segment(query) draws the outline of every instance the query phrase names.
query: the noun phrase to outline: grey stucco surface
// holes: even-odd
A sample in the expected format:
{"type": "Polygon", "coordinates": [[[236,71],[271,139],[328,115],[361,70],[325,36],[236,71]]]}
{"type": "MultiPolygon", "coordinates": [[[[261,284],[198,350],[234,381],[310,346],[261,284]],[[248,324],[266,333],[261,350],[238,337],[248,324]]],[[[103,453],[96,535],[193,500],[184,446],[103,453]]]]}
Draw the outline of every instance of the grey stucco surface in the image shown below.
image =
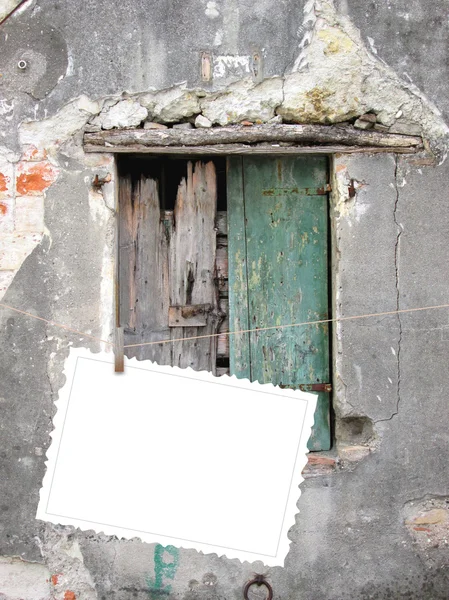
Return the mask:
{"type": "MultiPolygon", "coordinates": [[[[5,337],[0,349],[2,357],[1,387],[3,422],[1,439],[4,449],[2,454],[4,491],[2,495],[2,529],[0,554],[15,556],[34,561],[42,559],[40,548],[42,527],[35,519],[39,491],[44,471],[45,452],[50,442],[57,390],[63,385],[65,380],[61,367],[68,352],[68,345],[88,345],[93,351],[98,350],[98,344],[72,335],[60,344],[60,329],[33,319],[22,319],[15,313],[5,311],[2,315],[5,337]],[[50,371],[51,353],[54,353],[58,366],[50,371]]],[[[15,285],[9,289],[4,302],[63,324],[78,323],[81,331],[91,330],[98,335],[98,300],[100,296],[101,240],[107,233],[107,222],[102,231],[92,219],[88,208],[87,189],[82,176],[67,173],[47,196],[46,219],[50,234],[25,262],[15,279],[15,285]]]]}
{"type": "MultiPolygon", "coordinates": [[[[334,399],[339,418],[364,417],[374,425],[372,452],[360,463],[345,463],[333,473],[307,479],[302,485],[297,521],[290,531],[291,546],[284,568],[269,568],[187,550],[178,551],[173,578],[155,581],[155,546],[47,525],[34,519],[58,391],[64,382],[63,365],[70,344],[99,349],[97,344],[1,308],[0,380],[1,438],[0,554],[48,564],[51,573],[67,573],[72,586],[54,588],[54,598],[64,598],[65,589],[75,589],[78,600],[182,599],[187,600],[237,600],[242,598],[242,587],[255,571],[268,573],[277,600],[381,600],[385,599],[446,600],[449,587],[448,546],[435,547],[410,534],[404,523],[404,506],[428,498],[449,499],[448,402],[449,317],[446,309],[345,323],[339,330],[335,368],[344,384],[334,399]],[[54,540],[68,540],[79,545],[81,560],[73,550],[61,550],[54,540]],[[91,576],[92,584],[73,571],[73,560],[91,576]]],[[[250,54],[254,45],[264,49],[264,76],[283,75],[296,56],[304,2],[291,1],[281,3],[228,0],[218,3],[220,17],[206,18],[207,1],[172,2],[38,2],[0,27],[1,94],[14,102],[14,113],[4,116],[2,144],[17,144],[17,125],[23,118],[43,118],[83,92],[92,97],[171,86],[182,81],[200,88],[199,55],[202,50],[225,54],[250,54]],[[52,27],[57,31],[34,48],[36,65],[49,63],[43,76],[25,81],[21,81],[13,63],[33,36],[52,27]],[[221,47],[213,46],[219,28],[224,31],[221,47]]],[[[424,166],[415,158],[351,155],[344,159],[350,177],[359,183],[356,196],[332,216],[338,256],[333,277],[337,295],[333,314],[344,316],[447,303],[449,246],[448,161],[439,167],[424,166]]],[[[111,243],[113,219],[107,207],[92,209],[87,182],[95,174],[75,159],[63,158],[64,170],[46,195],[45,220],[48,234],[23,264],[3,299],[6,303],[101,336],[101,296],[103,252],[111,243]]],[[[446,74],[446,50],[439,50],[447,39],[447,6],[438,0],[429,11],[423,0],[408,5],[350,0],[340,5],[368,37],[372,37],[380,55],[401,73],[405,70],[442,110],[447,110],[447,85],[437,73],[446,74]]],[[[225,86],[232,79],[231,75],[212,85],[225,86]]]]}
{"type": "MultiPolygon", "coordinates": [[[[393,156],[353,157],[350,162],[350,174],[359,186],[351,209],[337,218],[338,248],[341,257],[338,269],[338,292],[339,311],[342,317],[397,310],[397,301],[395,253],[398,231],[395,221],[395,212],[397,200],[396,173],[396,162],[393,156]],[[368,250],[361,253],[361,245],[368,250]]],[[[400,332],[397,315],[343,322],[339,325],[339,335],[344,342],[337,359],[337,368],[341,380],[345,386],[345,402],[352,404],[351,398],[357,397],[357,407],[353,412],[354,416],[367,415],[374,420],[389,418],[397,409],[397,357],[400,332]],[[371,364],[374,368],[366,369],[366,364],[371,364]]]]}
{"type": "Polygon", "coordinates": [[[412,82],[430,98],[444,114],[447,119],[449,115],[448,58],[448,37],[449,31],[448,8],[445,0],[434,0],[431,4],[418,0],[397,0],[393,2],[384,0],[372,0],[368,2],[361,2],[357,0],[339,0],[339,7],[342,12],[347,12],[362,32],[365,38],[379,56],[395,69],[400,76],[412,82]]]}
{"type": "MultiPolygon", "coordinates": [[[[7,21],[0,31],[0,67],[2,74],[0,89],[6,98],[14,97],[21,117],[40,118],[53,113],[62,105],[82,94],[95,98],[109,95],[167,88],[185,81],[189,87],[204,87],[200,77],[201,52],[206,51],[221,55],[251,56],[255,49],[263,56],[263,74],[267,77],[283,74],[295,57],[300,38],[297,31],[302,22],[303,1],[283,0],[275,12],[270,2],[227,0],[217,4],[217,17],[206,16],[208,2],[202,0],[161,2],[156,0],[144,0],[120,2],[94,2],[78,0],[64,4],[56,0],[45,2],[38,0],[29,10],[7,21]],[[24,73],[17,69],[17,58],[33,51],[28,68],[24,73]],[[31,103],[18,92],[27,92],[43,101],[31,103]],[[62,67],[70,60],[69,71],[62,67]],[[57,78],[65,74],[56,87],[57,78]]],[[[237,71],[206,84],[206,88],[223,88],[232,81],[241,78],[242,72],[237,71]]]]}

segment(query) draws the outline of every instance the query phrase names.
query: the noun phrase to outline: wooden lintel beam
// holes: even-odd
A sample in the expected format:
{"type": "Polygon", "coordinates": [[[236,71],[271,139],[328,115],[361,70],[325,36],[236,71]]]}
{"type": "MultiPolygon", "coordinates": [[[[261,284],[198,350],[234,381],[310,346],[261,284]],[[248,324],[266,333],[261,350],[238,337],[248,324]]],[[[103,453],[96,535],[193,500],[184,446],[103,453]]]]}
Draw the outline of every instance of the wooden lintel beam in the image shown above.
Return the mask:
{"type": "MultiPolygon", "coordinates": [[[[234,126],[205,129],[172,129],[156,130],[136,129],[112,130],[84,133],[84,148],[90,152],[143,152],[142,148],[173,148],[188,147],[190,152],[195,147],[200,147],[240,145],[242,149],[246,147],[249,151],[255,150],[252,145],[249,150],[248,145],[264,143],[279,144],[323,145],[334,147],[345,146],[371,148],[388,148],[390,152],[400,148],[422,148],[422,141],[420,137],[386,133],[373,130],[360,130],[351,126],[301,125],[292,125],[278,124],[274,125],[234,126]]],[[[292,152],[281,148],[286,153],[292,152]]],[[[270,145],[270,150],[275,146],[270,145]]]]}
{"type": "Polygon", "coordinates": [[[415,154],[421,148],[415,147],[393,147],[347,146],[334,146],[330,145],[320,146],[291,146],[267,145],[253,146],[241,144],[221,144],[205,146],[146,146],[138,144],[131,146],[125,146],[105,147],[86,144],[83,150],[88,153],[139,153],[165,155],[187,155],[191,156],[214,155],[230,155],[263,154],[267,155],[316,154],[357,153],[388,153],[415,154]]]}

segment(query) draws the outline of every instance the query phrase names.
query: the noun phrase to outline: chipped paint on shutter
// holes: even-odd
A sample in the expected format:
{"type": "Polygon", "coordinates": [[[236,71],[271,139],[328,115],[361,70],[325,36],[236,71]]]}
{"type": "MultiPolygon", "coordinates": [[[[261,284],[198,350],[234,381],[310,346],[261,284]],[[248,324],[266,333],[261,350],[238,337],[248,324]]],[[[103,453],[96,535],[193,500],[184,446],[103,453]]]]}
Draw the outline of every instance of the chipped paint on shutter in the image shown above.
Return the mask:
{"type": "MultiPolygon", "coordinates": [[[[228,158],[228,196],[229,290],[231,330],[252,329],[303,322],[328,318],[328,211],[327,196],[321,192],[327,188],[327,158],[310,156],[281,158],[261,157],[228,158]]],[[[327,323],[307,326],[276,329],[230,336],[230,363],[231,373],[264,383],[268,382],[292,388],[305,383],[329,382],[329,339],[327,323]]],[[[309,446],[314,450],[329,449],[330,443],[329,393],[320,393],[314,428],[309,446]]]]}

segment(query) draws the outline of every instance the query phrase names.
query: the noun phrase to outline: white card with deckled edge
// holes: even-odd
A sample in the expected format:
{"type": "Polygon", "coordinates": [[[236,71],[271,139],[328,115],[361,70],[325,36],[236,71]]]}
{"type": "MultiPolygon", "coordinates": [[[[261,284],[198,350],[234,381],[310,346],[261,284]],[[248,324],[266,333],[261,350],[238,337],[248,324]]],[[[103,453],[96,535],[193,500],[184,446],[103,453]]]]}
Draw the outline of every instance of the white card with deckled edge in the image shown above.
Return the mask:
{"type": "Polygon", "coordinates": [[[42,520],[118,536],[197,550],[252,562],[258,560],[270,566],[282,565],[289,549],[288,530],[294,523],[302,479],[301,472],[307,460],[307,445],[314,419],[316,395],[224,376],[217,378],[209,373],[157,365],[149,361],[125,360],[125,374],[114,374],[112,354],[106,353],[94,354],[85,349],[72,349],[65,365],[66,385],[60,390],[45,475],[36,517],[42,520]]]}

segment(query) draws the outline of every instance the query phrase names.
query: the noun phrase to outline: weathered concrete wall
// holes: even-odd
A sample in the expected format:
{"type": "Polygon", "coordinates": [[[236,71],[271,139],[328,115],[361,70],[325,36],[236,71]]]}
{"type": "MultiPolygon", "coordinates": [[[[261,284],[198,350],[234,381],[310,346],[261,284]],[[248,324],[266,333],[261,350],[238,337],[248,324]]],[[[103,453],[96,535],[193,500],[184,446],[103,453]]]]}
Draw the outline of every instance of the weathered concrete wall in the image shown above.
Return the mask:
{"type": "MultiPolygon", "coordinates": [[[[30,0],[0,27],[0,114],[3,120],[0,142],[0,287],[6,303],[104,339],[110,339],[112,315],[112,252],[115,173],[112,156],[84,155],[81,144],[82,128],[90,121],[89,128],[147,123],[195,122],[199,115],[217,125],[243,121],[334,122],[352,120],[366,112],[376,113],[377,127],[421,131],[440,162],[445,157],[448,129],[437,108],[447,112],[447,82],[433,74],[447,70],[445,55],[422,49],[447,36],[447,12],[443,0],[432,3],[432,13],[423,0],[408,4],[349,1],[332,2],[197,0],[178,2],[47,2],[30,0]],[[211,53],[212,80],[201,80],[201,52],[211,53]],[[102,193],[91,189],[94,175],[112,174],[102,193]],[[28,63],[22,73],[17,64],[21,59],[28,63]],[[131,99],[118,105],[124,94],[131,99]]],[[[447,598],[448,581],[449,502],[447,448],[449,323],[447,309],[339,323],[334,329],[335,449],[329,456],[314,455],[298,506],[301,513],[290,533],[292,545],[284,567],[272,569],[194,552],[154,546],[48,525],[34,519],[54,411],[53,401],[63,382],[62,368],[70,344],[99,349],[100,344],[1,308],[0,387],[2,464],[0,597],[69,600],[152,598],[241,599],[243,585],[254,572],[267,572],[278,599],[447,598]]],[[[449,213],[447,160],[437,168],[428,157],[411,157],[346,155],[334,157],[332,203],[334,312],[337,317],[447,303],[449,213]]]]}

